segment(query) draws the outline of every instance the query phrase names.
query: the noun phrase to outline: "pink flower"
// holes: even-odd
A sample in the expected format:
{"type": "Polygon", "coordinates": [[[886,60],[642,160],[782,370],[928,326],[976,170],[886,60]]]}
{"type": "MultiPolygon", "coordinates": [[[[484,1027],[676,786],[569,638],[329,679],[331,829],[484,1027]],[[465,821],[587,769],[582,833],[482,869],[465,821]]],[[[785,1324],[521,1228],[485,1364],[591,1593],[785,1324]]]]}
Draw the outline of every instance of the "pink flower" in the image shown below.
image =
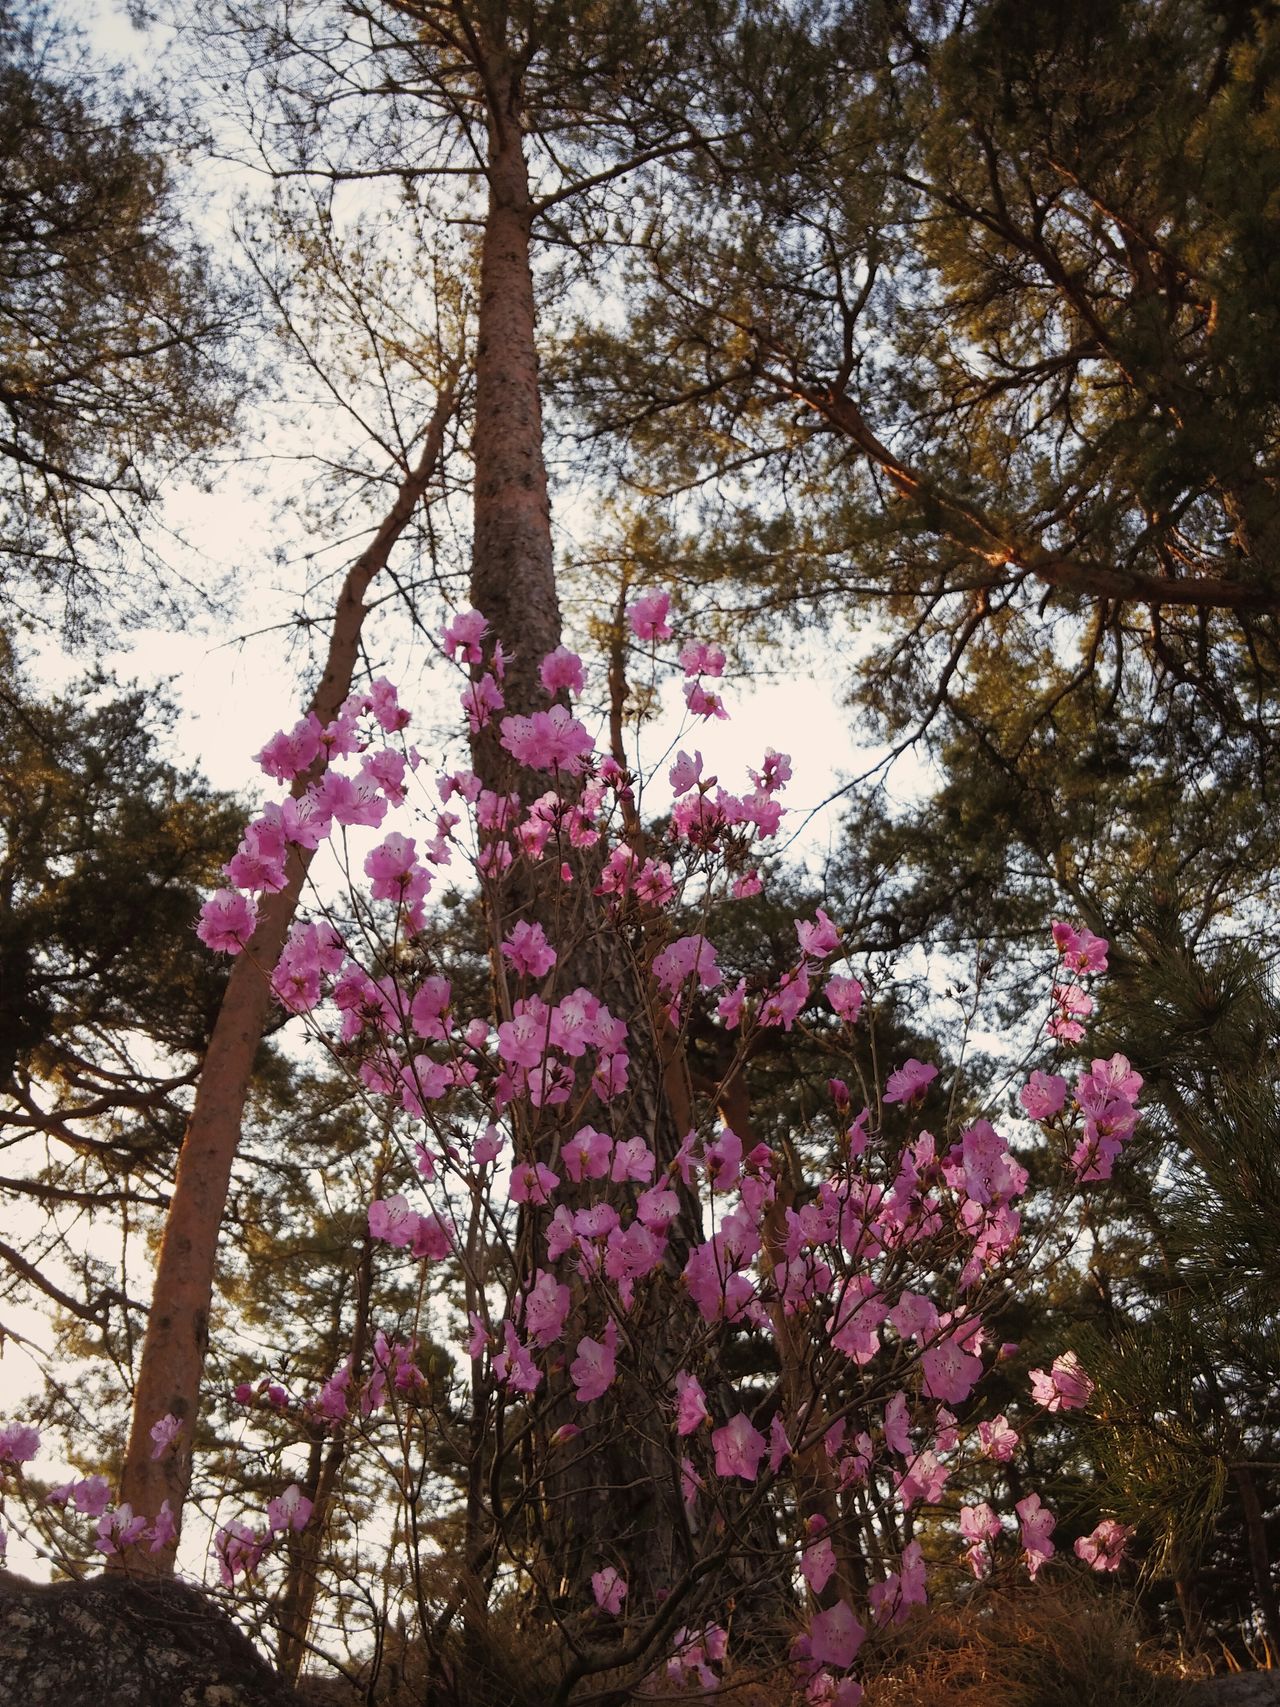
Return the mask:
{"type": "Polygon", "coordinates": [[[705,675],[714,678],[722,676],[725,667],[726,659],[723,649],[717,645],[704,642],[689,642],[679,652],[679,664],[685,676],[705,675]]]}
{"type": "Polygon", "coordinates": [[[1067,1085],[1062,1077],[1037,1070],[1032,1073],[1030,1079],[1019,1093],[1019,1099],[1024,1110],[1031,1119],[1038,1121],[1047,1121],[1062,1110],[1065,1104],[1067,1085]]]}
{"type": "Polygon", "coordinates": [[[822,1665],[832,1665],[842,1670],[850,1666],[865,1638],[865,1629],[857,1620],[846,1601],[842,1598],[831,1608],[814,1614],[810,1624],[809,1645],[811,1658],[822,1665]]]}
{"type": "Polygon", "coordinates": [[[549,945],[540,923],[521,920],[516,924],[511,933],[501,944],[501,952],[517,972],[536,978],[542,978],[557,961],[556,950],[549,945]]]}
{"type": "Polygon", "coordinates": [[[716,1456],[715,1466],[717,1474],[723,1477],[738,1476],[748,1481],[756,1481],[760,1461],[767,1449],[765,1437],[754,1427],[745,1413],[738,1413],[725,1425],[712,1433],[712,1443],[716,1456]]]}
{"type": "Polygon", "coordinates": [[[211,951],[237,955],[251,938],[257,923],[256,907],[248,897],[232,889],[223,889],[216,892],[202,907],[197,928],[197,936],[211,951]]]}
{"type": "Polygon", "coordinates": [[[924,1562],[920,1543],[914,1540],[904,1550],[900,1563],[900,1571],[890,1573],[881,1583],[873,1584],[868,1591],[868,1599],[876,1623],[904,1623],[911,1605],[922,1605],[926,1603],[924,1562]]]}
{"type": "Polygon", "coordinates": [[[1021,1525],[1021,1542],[1030,1577],[1034,1580],[1042,1564],[1056,1552],[1055,1545],[1049,1538],[1057,1520],[1050,1511],[1043,1507],[1038,1494],[1032,1493],[1016,1503],[1016,1509],[1021,1525]]]}
{"type": "Polygon", "coordinates": [[[535,1391],[542,1378],[541,1372],[534,1363],[528,1348],[519,1340],[511,1321],[503,1319],[503,1329],[505,1350],[495,1355],[492,1361],[495,1377],[513,1390],[531,1393],[535,1391]]]}
{"type": "Polygon", "coordinates": [[[266,1541],[242,1521],[235,1520],[217,1531],[213,1548],[219,1565],[219,1574],[224,1587],[230,1588],[237,1574],[252,1575],[261,1559],[266,1541]]]}
{"type": "Polygon", "coordinates": [[[52,1489],[47,1497],[47,1503],[65,1505],[69,1499],[78,1512],[96,1519],[105,1511],[110,1501],[111,1487],[106,1477],[98,1474],[89,1478],[73,1481],[52,1489]]]}
{"type": "Polygon", "coordinates": [[[394,733],[406,727],[410,721],[410,714],[398,704],[397,688],[387,678],[379,678],[371,683],[369,693],[369,707],[380,727],[387,733],[394,733]]]}
{"type": "Polygon", "coordinates": [[[611,1615],[620,1615],[628,1590],[628,1586],[623,1576],[613,1567],[607,1566],[592,1574],[592,1589],[597,1606],[604,1612],[611,1615]]]}
{"type": "Polygon", "coordinates": [[[631,629],[636,638],[643,641],[658,641],[670,639],[672,631],[667,621],[670,608],[670,593],[659,590],[642,594],[628,609],[628,618],[631,629]]]}
{"type": "Polygon", "coordinates": [[[267,1515],[270,1531],[274,1534],[291,1530],[299,1532],[305,1528],[313,1509],[312,1501],[304,1495],[297,1484],[291,1484],[284,1493],[269,1502],[267,1515]]]}
{"type": "Polygon", "coordinates": [[[563,646],[559,646],[542,660],[540,667],[540,679],[545,690],[550,697],[564,690],[576,695],[583,694],[585,683],[582,662],[579,656],[563,646]]]}
{"type": "Polygon", "coordinates": [[[512,1170],[509,1190],[512,1201],[520,1203],[529,1202],[548,1204],[560,1182],[560,1177],[543,1163],[517,1163],[512,1170]]]}
{"type": "Polygon", "coordinates": [[[501,725],[500,743],[522,766],[547,771],[559,770],[574,776],[582,770],[585,757],[594,749],[594,741],[583,725],[564,706],[556,704],[544,712],[535,712],[529,717],[516,716],[504,718],[501,725]]]}
{"type": "Polygon", "coordinates": [[[901,1501],[904,1512],[909,1510],[919,1501],[929,1504],[936,1504],[940,1501],[943,1490],[950,1473],[932,1451],[923,1451],[917,1455],[895,1479],[895,1489],[901,1501]]]}
{"type": "Polygon", "coordinates": [[[813,1538],[806,1543],[801,1557],[801,1572],[814,1596],[820,1595],[836,1569],[836,1559],[830,1538],[822,1533],[826,1521],[819,1517],[813,1517],[807,1521],[813,1538]]]}
{"type": "Polygon", "coordinates": [[[40,1436],[38,1430],[33,1427],[17,1423],[11,1423],[0,1429],[0,1463],[20,1464],[34,1459],[39,1449],[40,1436]]]}
{"type": "Polygon", "coordinates": [[[837,976],[831,977],[823,987],[823,992],[835,1013],[848,1024],[854,1024],[859,1016],[863,1000],[863,988],[856,978],[837,976]]]}
{"type": "Polygon", "coordinates": [[[613,1383],[616,1377],[615,1353],[617,1334],[616,1322],[610,1318],[600,1341],[585,1336],[578,1342],[577,1355],[570,1366],[570,1376],[575,1384],[575,1397],[579,1403],[588,1403],[602,1396],[613,1383]]]}
{"type": "Polygon", "coordinates": [[[1001,1535],[1000,1521],[986,1502],[973,1505],[962,1505],[960,1512],[960,1524],[961,1534],[967,1542],[966,1560],[975,1578],[984,1577],[991,1566],[990,1543],[1001,1535]]]}
{"type": "Polygon", "coordinates": [[[1008,1423],[1005,1415],[1001,1413],[989,1421],[980,1422],[978,1426],[978,1437],[982,1454],[999,1462],[1007,1462],[1011,1460],[1020,1438],[1017,1432],[1008,1423]]]}
{"type": "Polygon", "coordinates": [[[722,975],[716,963],[717,952],[713,944],[703,935],[680,937],[656,956],[653,963],[653,973],[660,986],[671,995],[675,994],[690,977],[696,976],[701,987],[705,989],[714,988],[722,982],[722,975]]]}
{"type": "Polygon", "coordinates": [[[937,1075],[938,1071],[936,1067],[924,1063],[913,1057],[907,1060],[902,1067],[891,1073],[886,1083],[883,1100],[887,1103],[905,1103],[913,1100],[922,1093],[937,1075]]]}
{"type": "Polygon", "coordinates": [[[836,952],[839,947],[839,934],[837,928],[824,909],[818,907],[814,921],[795,920],[795,927],[801,950],[806,957],[822,959],[836,952]]]}
{"type": "Polygon", "coordinates": [[[144,1538],[151,1540],[150,1553],[157,1553],[176,1542],[178,1533],[176,1521],[169,1500],[165,1499],[152,1527],[146,1531],[144,1538]]]}
{"type": "Polygon", "coordinates": [[[129,1503],[125,1503],[111,1511],[104,1512],[97,1524],[95,1547],[98,1551],[109,1557],[123,1553],[124,1549],[136,1543],[142,1536],[147,1526],[146,1516],[135,1516],[129,1503]]]}
{"type": "Polygon", "coordinates": [[[1063,921],[1053,923],[1052,930],[1053,940],[1068,967],[1082,973],[1095,973],[1107,970],[1107,956],[1109,944],[1106,940],[1096,936],[1083,927],[1078,932],[1063,921]]]}
{"type": "Polygon", "coordinates": [[[535,1284],[526,1295],[524,1320],[535,1344],[545,1350],[561,1335],[570,1308],[571,1298],[569,1286],[556,1281],[555,1276],[548,1271],[539,1270],[535,1284]]]}
{"type": "Polygon", "coordinates": [[[676,760],[669,772],[669,780],[674,793],[677,797],[687,792],[697,784],[701,775],[702,765],[702,754],[696,751],[691,759],[682,749],[677,754],[676,760]]]}
{"type": "Polygon", "coordinates": [[[953,1336],[926,1350],[922,1355],[923,1389],[926,1396],[951,1404],[964,1402],[983,1371],[980,1359],[967,1353],[959,1342],[959,1336],[953,1336]]]}
{"type": "Polygon", "coordinates": [[[1051,1412],[1084,1407],[1096,1385],[1083,1369],[1075,1353],[1069,1351],[1056,1358],[1048,1374],[1042,1370],[1030,1371],[1033,1400],[1051,1412]]]}
{"type": "Polygon", "coordinates": [[[170,1413],[156,1422],[149,1431],[150,1437],[154,1444],[151,1456],[154,1461],[160,1459],[171,1445],[175,1443],[181,1433],[183,1425],[180,1419],[170,1413]]]}
{"type": "Polygon", "coordinates": [[[677,1409],[676,1424],[678,1436],[686,1436],[693,1432],[709,1419],[704,1392],[696,1377],[684,1371],[676,1372],[677,1409]]]}
{"type": "Polygon", "coordinates": [[[729,714],[722,698],[717,694],[708,691],[695,681],[687,681],[684,688],[684,696],[689,710],[693,715],[705,718],[715,717],[721,720],[728,720],[729,714]]]}
{"type": "Polygon", "coordinates": [[[1073,1545],[1076,1555],[1092,1569],[1099,1572],[1116,1572],[1125,1556],[1128,1543],[1133,1534],[1133,1529],[1112,1519],[1103,1519],[1090,1535],[1078,1538],[1073,1545]]]}
{"type": "Polygon", "coordinates": [[[488,628],[487,621],[479,611],[471,609],[455,616],[442,631],[442,643],[446,656],[452,660],[460,651],[464,662],[475,664],[481,663],[482,658],[480,643],[488,628]]]}

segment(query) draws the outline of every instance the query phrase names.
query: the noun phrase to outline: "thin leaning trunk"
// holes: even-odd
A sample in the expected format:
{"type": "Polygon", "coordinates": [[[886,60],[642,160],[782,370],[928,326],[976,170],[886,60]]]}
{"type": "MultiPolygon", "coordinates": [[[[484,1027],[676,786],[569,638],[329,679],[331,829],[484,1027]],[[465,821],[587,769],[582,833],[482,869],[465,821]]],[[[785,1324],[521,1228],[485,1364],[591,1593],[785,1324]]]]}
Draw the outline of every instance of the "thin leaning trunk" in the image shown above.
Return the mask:
{"type": "MultiPolygon", "coordinates": [[[[136,1514],[154,1518],[166,1500],[179,1526],[191,1479],[191,1448],[205,1358],[220,1231],[254,1063],[270,1014],[272,995],[269,979],[292,924],[311,857],[310,851],[290,847],[285,888],[265,898],[255,934],[233,966],[211,1036],[182,1148],[162,1241],[136,1387],[120,1493],[136,1514]],[[154,1459],[150,1429],[168,1414],[183,1424],[177,1447],[154,1459]]],[[[364,594],[386,563],[441,462],[446,428],[454,407],[456,376],[441,391],[418,463],[403,479],[394,503],[366,550],[349,570],[337,602],[326,665],[309,707],[323,724],[332,720],[351,690],[365,611],[364,594]]],[[[133,1548],[124,1562],[132,1572],[169,1576],[174,1569],[177,1539],[154,1554],[133,1548]]],[[[311,778],[296,781],[293,792],[302,791],[311,778]]]]}

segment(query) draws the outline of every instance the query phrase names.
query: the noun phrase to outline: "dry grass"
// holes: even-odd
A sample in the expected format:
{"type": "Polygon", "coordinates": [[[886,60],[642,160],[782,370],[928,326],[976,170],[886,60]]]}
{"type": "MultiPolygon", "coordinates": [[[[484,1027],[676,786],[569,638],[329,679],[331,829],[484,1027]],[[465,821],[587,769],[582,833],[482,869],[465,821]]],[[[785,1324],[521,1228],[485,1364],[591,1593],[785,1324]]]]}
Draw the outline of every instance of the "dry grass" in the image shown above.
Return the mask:
{"type": "Polygon", "coordinates": [[[976,1594],[959,1606],[935,1605],[903,1629],[896,1651],[886,1652],[866,1682],[865,1707],[1011,1707],[1170,1707],[1179,1697],[1175,1680],[1150,1668],[1138,1619],[1119,1596],[1070,1583],[1041,1583],[976,1594]]]}

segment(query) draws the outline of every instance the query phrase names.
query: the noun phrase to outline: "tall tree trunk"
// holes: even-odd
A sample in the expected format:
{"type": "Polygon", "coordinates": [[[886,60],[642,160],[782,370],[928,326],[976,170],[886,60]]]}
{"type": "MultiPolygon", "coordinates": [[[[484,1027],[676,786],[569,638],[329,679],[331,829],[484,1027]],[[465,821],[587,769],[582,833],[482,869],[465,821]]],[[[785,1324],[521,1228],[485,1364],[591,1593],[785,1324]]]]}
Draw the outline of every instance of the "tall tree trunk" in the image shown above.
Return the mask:
{"type": "MultiPolygon", "coordinates": [[[[214,1026],[182,1148],[164,1231],[136,1387],[120,1495],[139,1514],[154,1517],[167,1500],[178,1524],[190,1486],[192,1437],[195,1428],[216,1269],[218,1240],[253,1067],[271,1008],[270,978],[295,914],[311,854],[294,846],[289,853],[286,888],[265,898],[254,935],[233,966],[214,1026]],[[176,1448],[153,1458],[150,1429],[168,1414],[184,1425],[176,1448]]],[[[446,427],[454,408],[456,372],[440,394],[418,463],[403,479],[394,503],[366,550],[349,570],[338,598],[325,668],[309,707],[323,724],[332,721],[351,689],[365,609],[363,597],[404,531],[441,461],[446,427]]],[[[154,1553],[135,1548],[115,1563],[135,1573],[171,1575],[177,1540],[154,1553]]],[[[301,793],[312,778],[299,777],[292,791],[301,793]]]]}
{"type": "MultiPolygon", "coordinates": [[[[738,1530],[715,1540],[692,1535],[684,1510],[672,1434],[672,1382],[686,1335],[700,1336],[704,1328],[678,1278],[693,1240],[702,1238],[696,1198],[676,1181],[683,1213],[672,1229],[665,1268],[643,1288],[621,1328],[617,1382],[589,1408],[578,1404],[567,1368],[582,1333],[598,1337],[603,1323],[588,1311],[578,1282],[561,1367],[550,1370],[531,1462],[539,1497],[526,1505],[544,1615],[575,1613],[591,1603],[591,1575],[607,1564],[620,1565],[628,1581],[627,1612],[643,1616],[659,1609],[668,1590],[709,1547],[722,1553],[721,1590],[733,1580],[742,1609],[764,1600],[777,1605],[777,1582],[760,1583],[770,1570],[775,1536],[763,1501],[751,1505],[738,1530]],[[567,1446],[550,1447],[550,1438],[563,1424],[581,1424],[585,1433],[567,1446]],[[643,1376],[632,1372],[634,1350],[642,1351],[643,1376]]],[[[499,46],[491,46],[483,75],[491,109],[487,215],[483,239],[476,375],[473,600],[507,657],[503,689],[508,713],[527,715],[548,705],[537,669],[561,639],[543,447],[530,243],[533,211],[521,137],[519,83],[499,46]]],[[[568,890],[518,863],[498,896],[504,919],[518,913],[552,923],[552,904],[558,911],[559,989],[588,988],[630,1026],[630,1087],[624,1115],[617,1103],[597,1115],[602,1124],[622,1118],[655,1152],[659,1174],[673,1160],[681,1143],[648,982],[599,910],[589,852],[568,890]]],[[[474,767],[486,786],[499,792],[516,788],[526,800],[546,790],[546,776],[519,773],[491,727],[473,741],[474,767]]],[[[544,1260],[542,1238],[547,1212],[526,1205],[517,1242],[526,1281],[544,1260]]],[[[516,1146],[527,1141],[516,1116],[516,1146]]]]}

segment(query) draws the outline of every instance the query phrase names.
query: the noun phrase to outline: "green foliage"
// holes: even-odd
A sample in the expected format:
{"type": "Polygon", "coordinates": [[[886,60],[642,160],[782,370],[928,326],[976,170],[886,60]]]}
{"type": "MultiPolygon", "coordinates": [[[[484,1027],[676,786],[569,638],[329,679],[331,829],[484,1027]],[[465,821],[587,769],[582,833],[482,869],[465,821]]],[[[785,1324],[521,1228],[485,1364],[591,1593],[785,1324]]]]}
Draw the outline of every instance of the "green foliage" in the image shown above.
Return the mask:
{"type": "Polygon", "coordinates": [[[136,606],[119,578],[121,552],[133,546],[132,574],[140,568],[137,527],[164,479],[181,465],[225,442],[234,428],[239,382],[230,363],[231,335],[245,308],[225,271],[215,268],[184,223],[167,154],[174,141],[161,106],[93,63],[76,35],[34,0],[5,0],[0,9],[0,502],[0,548],[10,564],[0,583],[7,620],[30,625],[60,621],[71,635],[103,622],[102,598],[110,591],[119,611],[153,611],[165,581],[144,550],[141,560],[158,571],[136,606]]]}

